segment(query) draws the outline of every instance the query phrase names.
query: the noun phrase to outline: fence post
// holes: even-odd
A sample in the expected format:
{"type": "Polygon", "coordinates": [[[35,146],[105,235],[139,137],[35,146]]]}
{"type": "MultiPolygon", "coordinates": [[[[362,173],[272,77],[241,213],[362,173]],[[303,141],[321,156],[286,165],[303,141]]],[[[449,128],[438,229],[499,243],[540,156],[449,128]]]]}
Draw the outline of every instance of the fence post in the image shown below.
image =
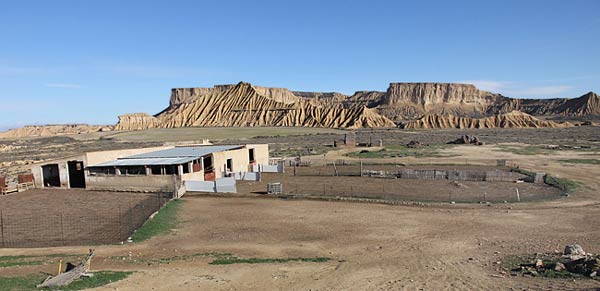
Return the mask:
{"type": "Polygon", "coordinates": [[[129,217],[128,230],[128,234],[132,233],[133,231],[133,209],[131,207],[131,201],[129,201],[129,217]]]}
{"type": "Polygon", "coordinates": [[[363,163],[361,159],[360,161],[360,177],[364,176],[363,175],[363,163]]]}
{"type": "Polygon", "coordinates": [[[160,199],[160,192],[157,192],[157,196],[156,194],[157,200],[157,205],[156,210],[157,212],[160,208],[161,206],[160,202],[161,204],[160,199]]]}
{"type": "Polygon", "coordinates": [[[61,239],[64,247],[65,244],[66,246],[65,242],[64,231],[63,216],[62,211],[59,215],[60,220],[61,234],[61,239]]]}
{"type": "Polygon", "coordinates": [[[122,228],[122,221],[121,210],[121,206],[122,205],[118,204],[118,214],[119,232],[119,240],[123,241],[122,228]]]}
{"type": "Polygon", "coordinates": [[[0,229],[2,237],[2,246],[4,249],[5,245],[4,228],[3,212],[4,211],[0,210],[0,229]]]}

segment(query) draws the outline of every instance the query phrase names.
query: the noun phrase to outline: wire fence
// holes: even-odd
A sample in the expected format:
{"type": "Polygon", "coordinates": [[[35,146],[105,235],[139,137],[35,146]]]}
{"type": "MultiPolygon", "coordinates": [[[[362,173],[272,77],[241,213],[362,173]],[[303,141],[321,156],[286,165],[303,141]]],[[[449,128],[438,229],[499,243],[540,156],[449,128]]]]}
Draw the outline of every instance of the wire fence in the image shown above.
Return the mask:
{"type": "Polygon", "coordinates": [[[397,179],[341,176],[331,177],[323,181],[323,177],[296,176],[291,179],[287,179],[282,183],[283,195],[300,197],[307,196],[326,198],[354,198],[375,199],[388,201],[470,203],[504,203],[543,200],[561,197],[561,191],[557,188],[542,184],[505,182],[467,181],[463,181],[436,179],[425,180],[417,179],[397,179]]]}
{"type": "Polygon", "coordinates": [[[14,209],[0,209],[0,244],[1,248],[28,247],[42,247],[80,245],[112,244],[126,241],[129,236],[144,223],[151,214],[159,210],[171,197],[173,193],[154,193],[146,195],[143,199],[127,199],[125,192],[123,199],[107,202],[101,205],[93,205],[93,208],[79,208],[68,211],[56,211],[46,210],[42,212],[26,212],[14,209]]]}

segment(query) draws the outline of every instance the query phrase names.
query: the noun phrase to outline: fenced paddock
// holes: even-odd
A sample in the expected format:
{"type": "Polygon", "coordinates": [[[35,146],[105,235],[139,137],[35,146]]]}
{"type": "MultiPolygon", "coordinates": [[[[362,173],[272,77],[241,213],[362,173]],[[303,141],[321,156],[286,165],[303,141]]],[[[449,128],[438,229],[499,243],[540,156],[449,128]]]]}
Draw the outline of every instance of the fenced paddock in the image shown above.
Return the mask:
{"type": "Polygon", "coordinates": [[[124,241],[170,198],[172,194],[152,193],[106,192],[100,191],[43,189],[38,189],[0,197],[0,247],[44,247],[53,246],[113,244],[124,241]]]}
{"type": "Polygon", "coordinates": [[[240,183],[238,188],[240,192],[248,191],[258,193],[266,192],[266,183],[282,182],[283,196],[309,196],[326,198],[358,198],[377,199],[389,201],[428,202],[482,203],[487,202],[496,203],[543,200],[561,197],[561,189],[544,184],[524,183],[514,183],[517,179],[525,176],[518,173],[510,172],[508,168],[495,166],[479,166],[433,165],[402,167],[391,165],[363,165],[363,170],[381,171],[395,174],[376,177],[360,176],[360,166],[354,165],[336,165],[335,169],[331,165],[325,166],[296,167],[296,176],[293,170],[280,174],[263,173],[261,183],[240,183]],[[402,171],[413,174],[415,176],[400,178],[402,171]]]}

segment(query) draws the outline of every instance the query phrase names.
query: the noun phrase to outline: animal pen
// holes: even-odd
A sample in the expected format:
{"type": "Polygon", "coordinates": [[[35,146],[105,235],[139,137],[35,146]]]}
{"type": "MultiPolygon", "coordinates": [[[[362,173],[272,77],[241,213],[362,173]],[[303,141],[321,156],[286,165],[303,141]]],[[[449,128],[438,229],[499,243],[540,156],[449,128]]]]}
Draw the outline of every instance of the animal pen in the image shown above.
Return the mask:
{"type": "Polygon", "coordinates": [[[360,199],[382,200],[391,203],[410,202],[502,203],[559,198],[563,193],[561,189],[544,184],[536,184],[527,176],[503,166],[498,166],[495,161],[489,165],[417,165],[413,166],[397,165],[369,165],[340,161],[323,166],[309,166],[297,167],[285,174],[279,176],[263,175],[263,179],[268,183],[282,182],[283,196],[290,198],[310,198],[347,200],[360,199]]]}
{"type": "Polygon", "coordinates": [[[160,209],[171,197],[173,193],[140,193],[87,191],[81,190],[39,190],[35,189],[16,195],[5,196],[0,202],[0,247],[6,248],[17,247],[41,247],[79,245],[113,244],[125,241],[130,237],[135,230],[142,226],[149,216],[160,209]]]}

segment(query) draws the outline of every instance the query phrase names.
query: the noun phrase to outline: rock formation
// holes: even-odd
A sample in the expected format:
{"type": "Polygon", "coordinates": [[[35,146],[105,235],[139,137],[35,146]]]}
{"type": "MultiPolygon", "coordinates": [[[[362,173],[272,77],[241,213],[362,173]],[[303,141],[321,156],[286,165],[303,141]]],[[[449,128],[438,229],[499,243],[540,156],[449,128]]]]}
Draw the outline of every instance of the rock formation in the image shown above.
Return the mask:
{"type": "Polygon", "coordinates": [[[80,124],[68,124],[66,125],[44,125],[26,126],[4,132],[0,132],[0,138],[13,138],[36,137],[43,137],[59,135],[70,135],[86,133],[90,133],[104,131],[109,131],[113,130],[113,126],[107,126],[80,124]]]}
{"type": "MultiPolygon", "coordinates": [[[[287,126],[353,128],[373,127],[434,128],[501,128],[524,127],[568,127],[574,124],[545,121],[533,116],[539,116],[565,119],[580,118],[587,121],[575,125],[595,124],[591,120],[600,117],[600,98],[596,93],[590,92],[578,98],[530,99],[511,98],[477,89],[474,85],[451,83],[391,83],[386,91],[358,91],[351,95],[334,92],[311,92],[293,91],[283,88],[273,88],[257,86],[242,82],[236,84],[217,85],[209,88],[175,88],[171,90],[169,106],[154,116],[143,113],[121,115],[114,130],[139,130],[153,128],[200,126],[287,126]]],[[[98,127],[83,125],[63,125],[46,127],[27,127],[0,134],[1,137],[41,136],[59,134],[70,134],[113,129],[109,127],[98,127]]]]}
{"type": "Polygon", "coordinates": [[[417,120],[401,124],[401,127],[407,129],[449,129],[453,128],[460,129],[497,128],[541,128],[546,127],[561,128],[574,126],[570,123],[559,123],[551,121],[546,121],[538,119],[526,113],[515,111],[512,112],[484,118],[475,118],[450,115],[428,114],[417,120]]]}
{"type": "Polygon", "coordinates": [[[247,83],[241,82],[234,86],[218,86],[209,90],[174,90],[176,96],[171,98],[171,104],[176,103],[156,116],[134,114],[120,117],[117,129],[124,130],[160,127],[164,128],[202,126],[292,126],[315,127],[351,128],[374,127],[394,127],[395,125],[391,120],[364,106],[354,106],[346,109],[342,104],[323,104],[297,96],[287,89],[257,87],[247,83]]]}
{"type": "Polygon", "coordinates": [[[115,127],[115,130],[119,131],[128,130],[140,130],[152,128],[160,127],[160,121],[155,117],[151,115],[144,113],[134,113],[122,115],[118,117],[119,121],[115,127]]]}

